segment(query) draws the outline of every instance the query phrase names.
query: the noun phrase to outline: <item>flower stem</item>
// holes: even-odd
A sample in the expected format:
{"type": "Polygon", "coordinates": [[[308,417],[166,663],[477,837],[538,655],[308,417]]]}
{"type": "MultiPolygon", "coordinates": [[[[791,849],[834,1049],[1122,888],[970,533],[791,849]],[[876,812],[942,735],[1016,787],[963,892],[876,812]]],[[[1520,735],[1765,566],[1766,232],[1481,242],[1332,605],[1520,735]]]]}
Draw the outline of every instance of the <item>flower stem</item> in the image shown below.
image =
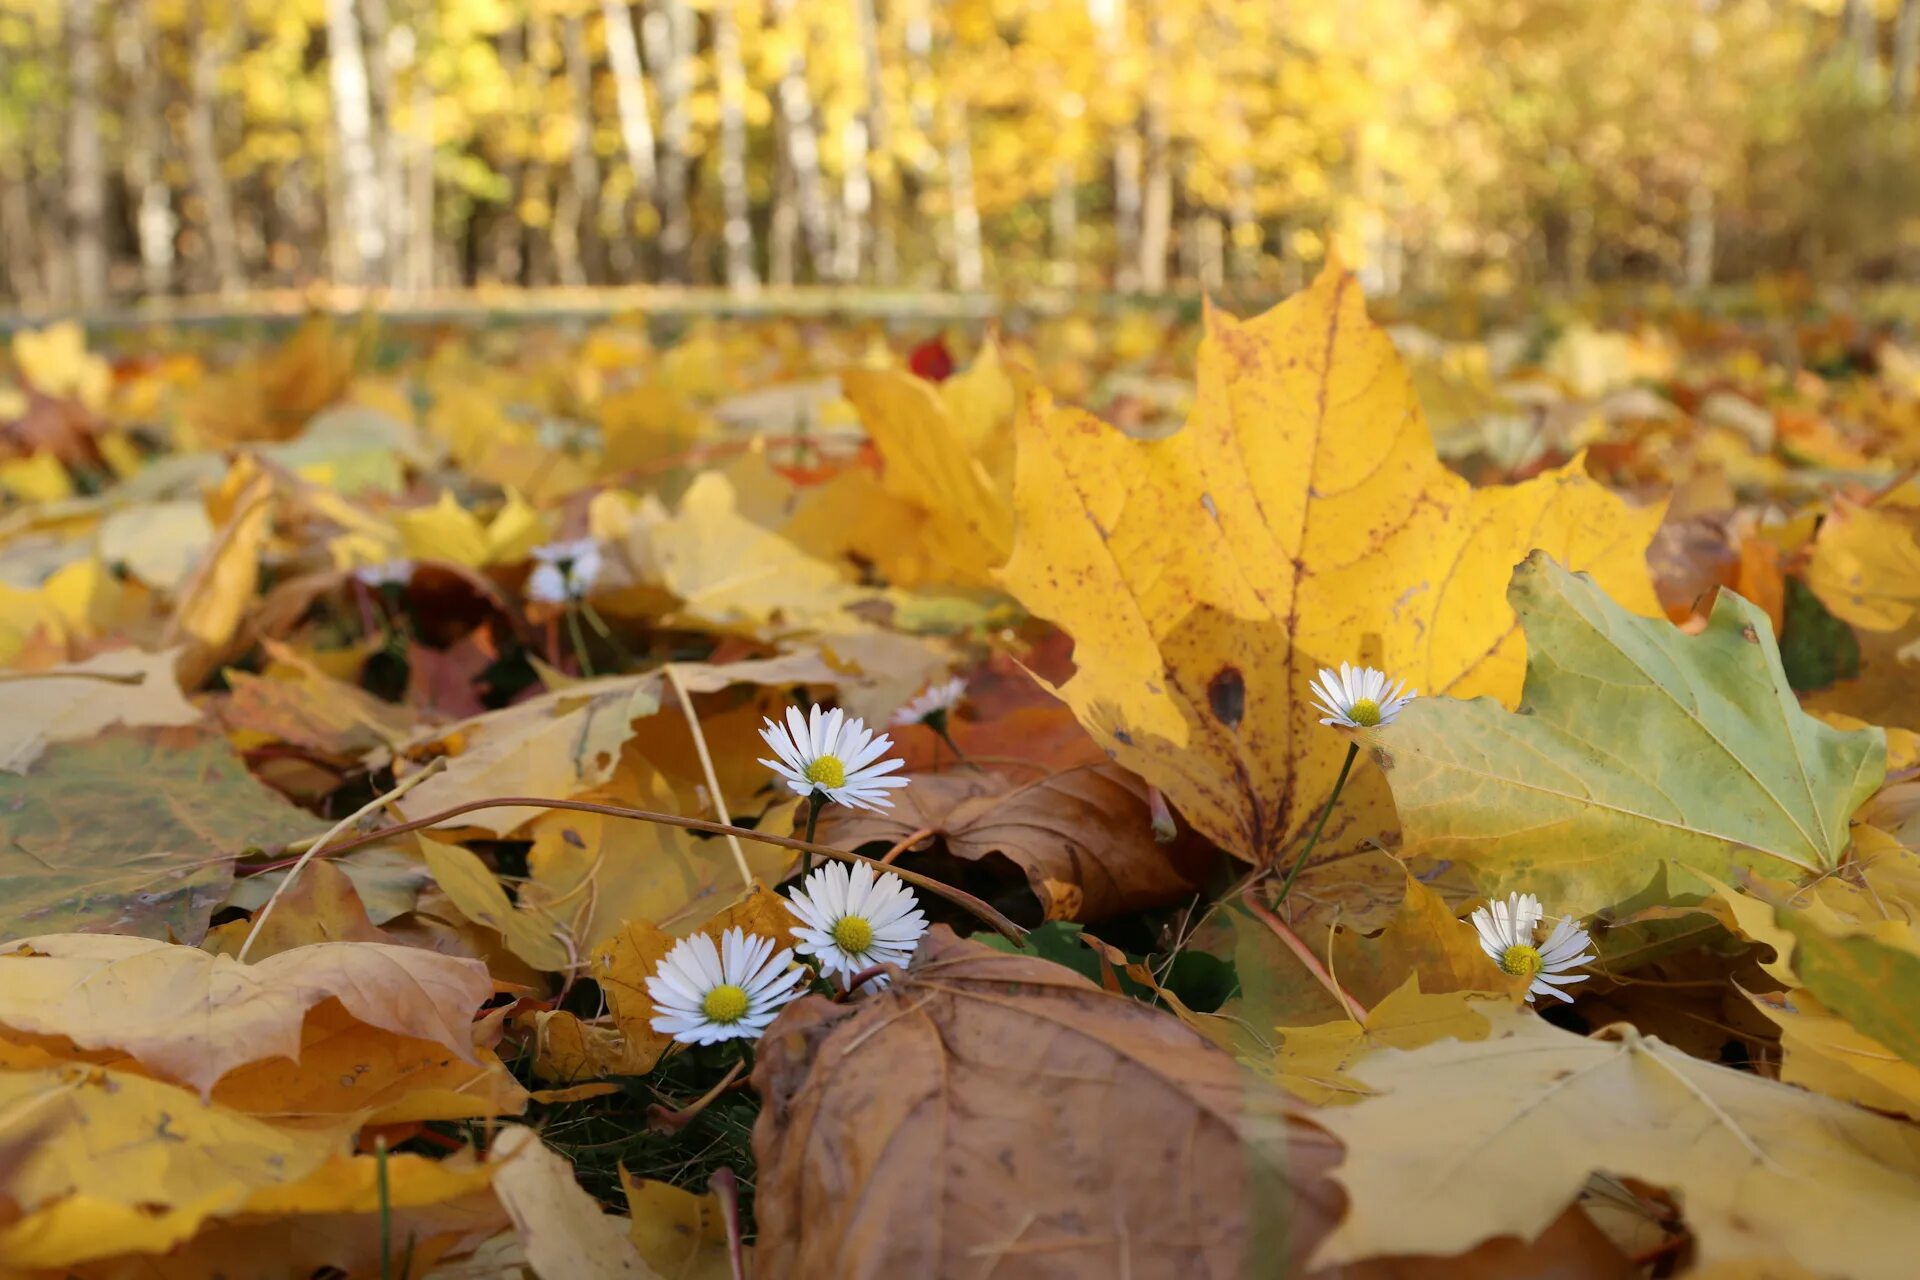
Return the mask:
{"type": "Polygon", "coordinates": [[[1275,902],[1276,907],[1283,902],[1320,838],[1329,817],[1337,802],[1358,752],[1358,741],[1350,742],[1346,756],[1328,801],[1305,846],[1294,862],[1283,882],[1275,902]]]}
{"type": "MultiPolygon", "coordinates": [[[[817,788],[808,797],[809,808],[804,839],[809,846],[814,843],[816,828],[819,815],[826,802],[824,795],[817,788]]],[[[812,849],[804,849],[803,853],[802,878],[810,874],[812,861],[812,849]]]]}
{"type": "Polygon", "coordinates": [[[391,1231],[392,1223],[387,1144],[383,1136],[376,1143],[377,1175],[377,1189],[379,1213],[379,1230],[382,1280],[392,1280],[392,1270],[391,1231]]]}
{"type": "Polygon", "coordinates": [[[569,602],[565,610],[568,628],[574,649],[583,677],[593,678],[594,673],[580,619],[578,605],[569,602]]]}

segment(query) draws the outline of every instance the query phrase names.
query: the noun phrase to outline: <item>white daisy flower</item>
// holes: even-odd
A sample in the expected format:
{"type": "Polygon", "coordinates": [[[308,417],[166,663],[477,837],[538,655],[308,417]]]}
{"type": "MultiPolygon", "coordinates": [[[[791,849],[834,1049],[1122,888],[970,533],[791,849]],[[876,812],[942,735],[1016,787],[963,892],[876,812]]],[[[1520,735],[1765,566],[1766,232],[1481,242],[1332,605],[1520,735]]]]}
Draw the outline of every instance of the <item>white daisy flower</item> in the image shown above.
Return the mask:
{"type": "Polygon", "coordinates": [[[726,931],[718,948],[710,935],[696,934],[678,941],[645,983],[657,1011],[651,1022],[652,1029],[683,1043],[706,1045],[730,1039],[757,1039],[782,1006],[802,994],[805,970],[794,966],[791,947],[772,954],[775,940],[733,928],[726,931]]]}
{"type": "Polygon", "coordinates": [[[1343,661],[1338,673],[1330,669],[1321,669],[1311,687],[1316,699],[1316,708],[1325,714],[1321,724],[1360,729],[1369,729],[1391,724],[1403,707],[1416,696],[1416,691],[1407,689],[1404,683],[1392,681],[1384,672],[1371,668],[1355,669],[1343,661]]]}
{"type": "Polygon", "coordinates": [[[933,683],[897,711],[892,718],[893,725],[909,725],[934,722],[935,716],[942,717],[940,723],[944,725],[944,718],[965,695],[966,685],[964,679],[956,677],[946,681],[933,683]]]}
{"type": "Polygon", "coordinates": [[[1531,894],[1513,894],[1505,901],[1494,901],[1474,911],[1470,918],[1484,950],[1508,974],[1532,979],[1525,998],[1530,1002],[1543,993],[1571,1003],[1571,998],[1557,988],[1586,980],[1589,975],[1567,975],[1567,971],[1591,962],[1597,957],[1587,951],[1591,939],[1585,930],[1564,917],[1557,922],[1543,946],[1534,946],[1535,930],[1545,914],[1539,900],[1531,894]]]}
{"type": "Polygon", "coordinates": [[[409,583],[415,568],[414,562],[410,559],[400,558],[373,565],[361,566],[352,570],[352,577],[365,586],[376,589],[386,586],[403,586],[409,583]]]}
{"type": "Polygon", "coordinates": [[[892,807],[887,790],[908,785],[905,777],[886,776],[903,767],[901,759],[880,759],[893,743],[885,734],[875,736],[859,718],[848,717],[838,708],[825,713],[816,703],[804,719],[796,706],[788,708],[785,727],[767,718],[760,734],[779,759],[759,761],[779,774],[794,793],[807,798],[817,791],[836,804],[874,810],[892,807]]]}
{"type": "Polygon", "coordinates": [[[559,542],[536,548],[531,554],[538,563],[527,581],[525,593],[528,599],[542,603],[559,604],[584,599],[602,568],[602,557],[597,543],[589,538],[559,542]]]}
{"type": "MultiPolygon", "coordinates": [[[[791,906],[803,923],[794,929],[796,951],[816,957],[827,974],[842,973],[845,977],[882,964],[905,965],[929,926],[913,892],[892,872],[883,873],[876,879],[873,867],[863,862],[851,867],[835,860],[815,871],[790,894],[791,906]]],[[[876,975],[864,987],[874,989],[885,984],[886,975],[876,975]]]]}

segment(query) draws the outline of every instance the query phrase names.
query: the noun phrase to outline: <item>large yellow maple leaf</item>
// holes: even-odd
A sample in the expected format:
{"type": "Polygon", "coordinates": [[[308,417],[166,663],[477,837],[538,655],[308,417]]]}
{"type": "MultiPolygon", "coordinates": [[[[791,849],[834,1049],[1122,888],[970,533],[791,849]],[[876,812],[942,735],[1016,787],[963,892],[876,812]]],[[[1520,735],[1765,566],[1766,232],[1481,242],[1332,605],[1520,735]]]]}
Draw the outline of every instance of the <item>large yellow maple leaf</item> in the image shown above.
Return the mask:
{"type": "MultiPolygon", "coordinates": [[[[1112,756],[1160,788],[1197,828],[1237,857],[1256,864],[1279,860],[1330,794],[1347,742],[1318,723],[1308,685],[1317,668],[1347,661],[1378,664],[1426,694],[1491,695],[1512,705],[1524,678],[1524,641],[1504,594],[1512,568],[1536,546],[1592,576],[1633,611],[1659,612],[1643,556],[1662,511],[1634,508],[1585,477],[1580,460],[1519,485],[1476,490],[1440,463],[1406,370],[1385,333],[1368,320],[1360,291],[1346,271],[1331,265],[1308,290],[1250,322],[1209,310],[1192,412],[1183,429],[1161,440],[1134,440],[1095,417],[1034,392],[1017,427],[1016,542],[1002,580],[1027,608],[1073,635],[1077,672],[1055,690],[1112,756]]],[[[1376,770],[1358,772],[1324,848],[1334,862],[1395,831],[1390,800],[1376,770]]],[[[1400,874],[1388,864],[1374,869],[1385,909],[1399,901],[1400,874]]]]}

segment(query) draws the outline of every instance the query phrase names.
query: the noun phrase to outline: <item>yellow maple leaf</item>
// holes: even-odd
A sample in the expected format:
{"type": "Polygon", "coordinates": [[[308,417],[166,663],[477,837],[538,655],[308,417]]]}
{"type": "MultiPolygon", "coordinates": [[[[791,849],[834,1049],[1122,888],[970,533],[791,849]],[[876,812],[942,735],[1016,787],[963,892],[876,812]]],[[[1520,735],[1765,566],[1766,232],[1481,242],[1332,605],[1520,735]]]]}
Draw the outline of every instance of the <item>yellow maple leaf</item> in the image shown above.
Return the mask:
{"type": "MultiPolygon", "coordinates": [[[[1055,690],[1113,757],[1162,789],[1198,829],[1238,857],[1257,864],[1277,860],[1329,794],[1347,742],[1318,724],[1308,685],[1317,668],[1349,661],[1378,664],[1426,694],[1491,695],[1511,703],[1522,687],[1525,644],[1503,595],[1513,566],[1536,546],[1591,574],[1632,610],[1658,613],[1643,554],[1661,514],[1657,507],[1637,511],[1586,478],[1578,461],[1521,485],[1475,490],[1439,462],[1404,367],[1347,273],[1331,266],[1306,293],[1247,323],[1209,311],[1193,410],[1183,430],[1161,440],[1134,440],[1090,415],[1033,393],[1018,427],[1015,547],[1002,581],[1025,606],[1073,635],[1077,673],[1055,690]]],[[[1362,771],[1346,794],[1329,858],[1394,830],[1390,803],[1375,771],[1362,771]]]]}
{"type": "Polygon", "coordinates": [[[1011,420],[1015,402],[1015,383],[1004,370],[992,345],[966,373],[937,385],[902,369],[845,371],[843,386],[884,461],[879,485],[887,493],[929,514],[924,536],[950,581],[991,584],[993,570],[1005,561],[1013,544],[1013,516],[1004,474],[997,478],[990,466],[996,452],[1004,457],[1005,424],[1011,420]]]}
{"type": "Polygon", "coordinates": [[[84,331],[79,324],[66,320],[42,330],[20,330],[12,340],[12,353],[25,379],[34,389],[50,397],[72,399],[96,414],[104,410],[112,385],[112,371],[104,359],[87,351],[84,331]]]}

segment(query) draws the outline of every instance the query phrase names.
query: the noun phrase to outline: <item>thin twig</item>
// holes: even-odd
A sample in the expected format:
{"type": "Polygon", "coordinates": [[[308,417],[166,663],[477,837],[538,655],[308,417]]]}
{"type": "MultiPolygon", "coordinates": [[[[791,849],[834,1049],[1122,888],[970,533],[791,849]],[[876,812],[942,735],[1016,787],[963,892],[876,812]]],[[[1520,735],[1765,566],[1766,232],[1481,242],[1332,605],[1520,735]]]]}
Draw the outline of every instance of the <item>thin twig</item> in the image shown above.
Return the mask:
{"type": "MultiPolygon", "coordinates": [[[[878,860],[837,848],[698,818],[578,800],[524,796],[504,796],[471,801],[331,844],[331,833],[314,841],[296,841],[280,846],[252,851],[266,854],[306,851],[292,864],[297,867],[323,845],[331,856],[439,824],[466,813],[493,808],[545,808],[589,813],[648,822],[718,835],[734,834],[740,838],[795,850],[878,867],[878,860]]],[[[970,912],[1008,939],[1018,944],[1027,931],[975,896],[926,875],[897,867],[886,868],[908,883],[942,897],[970,912]]],[[[255,874],[287,864],[268,864],[254,869],[255,874]]]]}
{"type": "Polygon", "coordinates": [[[127,686],[137,686],[143,684],[146,678],[146,672],[117,673],[53,669],[38,671],[0,672],[0,682],[31,681],[62,679],[89,680],[127,686]]]}
{"type": "Polygon", "coordinates": [[[1369,1011],[1339,985],[1306,945],[1284,922],[1258,902],[1252,893],[1242,894],[1242,902],[1250,912],[1267,926],[1322,985],[1331,992],[1350,1016],[1364,1024],[1369,1011]]]}
{"type": "MultiPolygon", "coordinates": [[[[729,822],[731,813],[722,793],[697,711],[674,664],[666,663],[661,670],[666,680],[671,686],[683,709],[699,761],[709,790],[716,819],[723,823],[729,822]]],[[[749,891],[753,889],[754,878],[738,837],[729,832],[725,837],[734,858],[744,886],[749,891]]]]}
{"type": "Polygon", "coordinates": [[[311,844],[292,865],[287,874],[254,917],[248,933],[235,958],[239,963],[245,963],[249,951],[260,931],[282,895],[290,888],[306,865],[337,836],[357,821],[398,798],[445,767],[447,757],[439,757],[426,768],[402,781],[391,791],[377,796],[339,822],[311,844]]]}
{"type": "Polygon", "coordinates": [[[889,866],[905,851],[923,839],[936,834],[935,828],[923,826],[911,832],[895,843],[879,860],[880,866],[889,866]]]}

